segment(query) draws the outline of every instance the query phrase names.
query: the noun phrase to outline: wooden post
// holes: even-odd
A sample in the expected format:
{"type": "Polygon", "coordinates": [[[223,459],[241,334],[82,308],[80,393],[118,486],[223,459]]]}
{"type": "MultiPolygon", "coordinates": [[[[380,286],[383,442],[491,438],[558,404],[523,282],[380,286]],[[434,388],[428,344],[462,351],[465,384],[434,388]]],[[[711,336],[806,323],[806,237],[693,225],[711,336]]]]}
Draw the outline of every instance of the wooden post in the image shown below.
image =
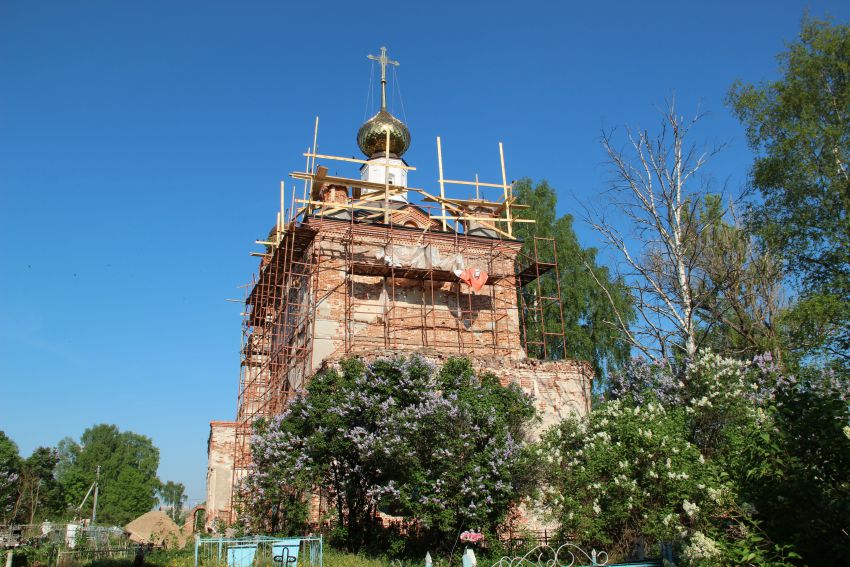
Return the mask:
{"type": "Polygon", "coordinates": [[[510,200],[512,196],[509,191],[506,175],[503,147],[502,142],[499,142],[499,147],[503,185],[503,192],[505,200],[505,210],[507,225],[507,230],[509,237],[513,238],[512,229],[513,231],[510,207],[510,200]]]}
{"type": "MultiPolygon", "coordinates": [[[[303,199],[306,201],[308,197],[308,183],[310,187],[310,196],[312,199],[312,177],[308,178],[306,176],[304,182],[303,195],[303,199]]],[[[305,166],[306,172],[304,173],[312,174],[311,166],[310,161],[311,159],[308,155],[305,166]]],[[[305,208],[305,216],[306,218],[306,213],[310,212],[309,208],[305,208]]],[[[308,148],[307,153],[311,153],[311,148],[308,148]]]]}
{"type": "Polygon", "coordinates": [[[441,140],[439,136],[437,138],[438,164],[439,172],[440,193],[441,201],[442,230],[446,232],[447,228],[446,215],[444,202],[441,200],[446,198],[445,197],[443,170],[441,147],[441,140]]]}
{"type": "Polygon", "coordinates": [[[317,138],[319,122],[319,117],[316,115],[314,131],[314,136],[312,149],[312,153],[314,154],[310,170],[312,174],[315,166],[315,154],[318,153],[317,146],[317,138]]]}
{"type": "Polygon", "coordinates": [[[285,217],[285,181],[282,180],[280,184],[280,210],[278,214],[278,220],[277,231],[278,235],[277,242],[279,243],[282,238],[283,230],[283,225],[285,217]]]}
{"type": "Polygon", "coordinates": [[[390,131],[387,127],[385,141],[385,178],[384,201],[384,224],[389,224],[390,219],[389,202],[389,170],[390,164],[389,159],[390,151],[390,131]]]}

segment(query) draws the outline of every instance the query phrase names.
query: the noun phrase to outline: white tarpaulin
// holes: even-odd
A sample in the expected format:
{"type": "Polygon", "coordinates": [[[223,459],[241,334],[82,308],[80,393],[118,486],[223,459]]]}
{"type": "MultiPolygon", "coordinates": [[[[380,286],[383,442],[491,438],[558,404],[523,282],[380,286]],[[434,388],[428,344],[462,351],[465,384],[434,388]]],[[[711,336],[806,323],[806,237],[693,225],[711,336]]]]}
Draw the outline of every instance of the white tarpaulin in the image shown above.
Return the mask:
{"type": "Polygon", "coordinates": [[[389,245],[376,251],[376,258],[383,261],[388,266],[453,271],[458,276],[465,268],[464,258],[459,254],[451,254],[443,256],[437,248],[432,246],[410,246],[389,245]]]}

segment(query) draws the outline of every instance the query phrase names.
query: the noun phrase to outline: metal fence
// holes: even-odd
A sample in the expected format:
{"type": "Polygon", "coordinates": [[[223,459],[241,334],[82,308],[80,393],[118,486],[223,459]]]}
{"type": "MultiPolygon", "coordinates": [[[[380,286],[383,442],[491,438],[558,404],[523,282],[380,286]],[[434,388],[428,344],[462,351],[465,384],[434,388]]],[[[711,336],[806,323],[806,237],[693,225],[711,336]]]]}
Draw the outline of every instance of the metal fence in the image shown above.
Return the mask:
{"type": "Polygon", "coordinates": [[[194,555],[194,567],[247,567],[270,566],[297,567],[323,567],[323,541],[321,536],[297,537],[281,537],[261,536],[238,538],[203,538],[198,535],[195,540],[194,555]]]}
{"type": "Polygon", "coordinates": [[[57,556],[56,567],[73,567],[89,563],[96,560],[113,559],[133,559],[144,549],[138,545],[130,545],[121,547],[111,547],[96,549],[64,550],[59,551],[57,556]]]}
{"type": "Polygon", "coordinates": [[[14,547],[24,545],[42,545],[51,544],[60,545],[72,549],[79,545],[98,548],[115,547],[120,547],[128,544],[128,539],[122,527],[95,526],[78,523],[64,523],[44,522],[40,524],[0,525],[0,547],[14,547]]]}

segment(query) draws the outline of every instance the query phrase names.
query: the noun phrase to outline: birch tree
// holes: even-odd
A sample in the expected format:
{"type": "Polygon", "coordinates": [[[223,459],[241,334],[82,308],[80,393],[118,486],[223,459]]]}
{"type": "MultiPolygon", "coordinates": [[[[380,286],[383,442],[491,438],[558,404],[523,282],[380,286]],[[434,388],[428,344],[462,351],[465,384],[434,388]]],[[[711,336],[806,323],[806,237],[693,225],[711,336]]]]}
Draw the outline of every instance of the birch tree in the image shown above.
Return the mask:
{"type": "Polygon", "coordinates": [[[659,133],[655,136],[646,130],[634,131],[626,128],[626,148],[620,149],[612,132],[604,133],[601,140],[613,173],[607,209],[588,210],[588,220],[610,246],[618,252],[620,273],[633,295],[637,321],[631,325],[618,313],[609,323],[619,328],[633,346],[652,358],[668,359],[683,356],[692,359],[697,352],[699,340],[698,315],[708,299],[718,293],[713,281],[702,277],[699,263],[708,239],[702,237],[725,211],[698,210],[709,189],[701,171],[721,147],[702,149],[690,143],[689,134],[702,115],[687,119],[676,113],[675,105],[670,103],[664,112],[659,133]]]}

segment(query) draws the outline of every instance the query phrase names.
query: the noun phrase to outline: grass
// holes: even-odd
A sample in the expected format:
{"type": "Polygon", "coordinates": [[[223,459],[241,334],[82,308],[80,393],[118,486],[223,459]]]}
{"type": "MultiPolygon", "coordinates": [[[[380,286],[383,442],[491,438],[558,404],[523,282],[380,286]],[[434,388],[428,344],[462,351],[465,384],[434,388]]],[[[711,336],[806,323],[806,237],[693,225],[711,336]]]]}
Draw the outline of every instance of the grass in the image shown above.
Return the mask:
{"type": "MultiPolygon", "coordinates": [[[[401,560],[363,554],[358,554],[342,551],[325,544],[323,552],[324,567],[422,567],[424,563],[424,556],[419,560],[407,559],[401,560]]],[[[194,550],[190,544],[187,548],[163,551],[156,551],[146,556],[144,564],[147,567],[194,567],[194,550]]],[[[100,559],[85,563],[77,564],[81,567],[133,567],[134,559],[100,559]]],[[[434,555],[433,560],[434,567],[448,567],[449,564],[445,555],[440,556],[434,555]]],[[[456,567],[460,566],[459,552],[456,551],[452,565],[456,567]]],[[[487,563],[486,558],[481,557],[478,562],[487,563]]],[[[27,565],[26,559],[22,564],[16,561],[15,565],[27,565]]],[[[270,563],[266,566],[257,565],[254,567],[273,567],[270,563]]]]}

